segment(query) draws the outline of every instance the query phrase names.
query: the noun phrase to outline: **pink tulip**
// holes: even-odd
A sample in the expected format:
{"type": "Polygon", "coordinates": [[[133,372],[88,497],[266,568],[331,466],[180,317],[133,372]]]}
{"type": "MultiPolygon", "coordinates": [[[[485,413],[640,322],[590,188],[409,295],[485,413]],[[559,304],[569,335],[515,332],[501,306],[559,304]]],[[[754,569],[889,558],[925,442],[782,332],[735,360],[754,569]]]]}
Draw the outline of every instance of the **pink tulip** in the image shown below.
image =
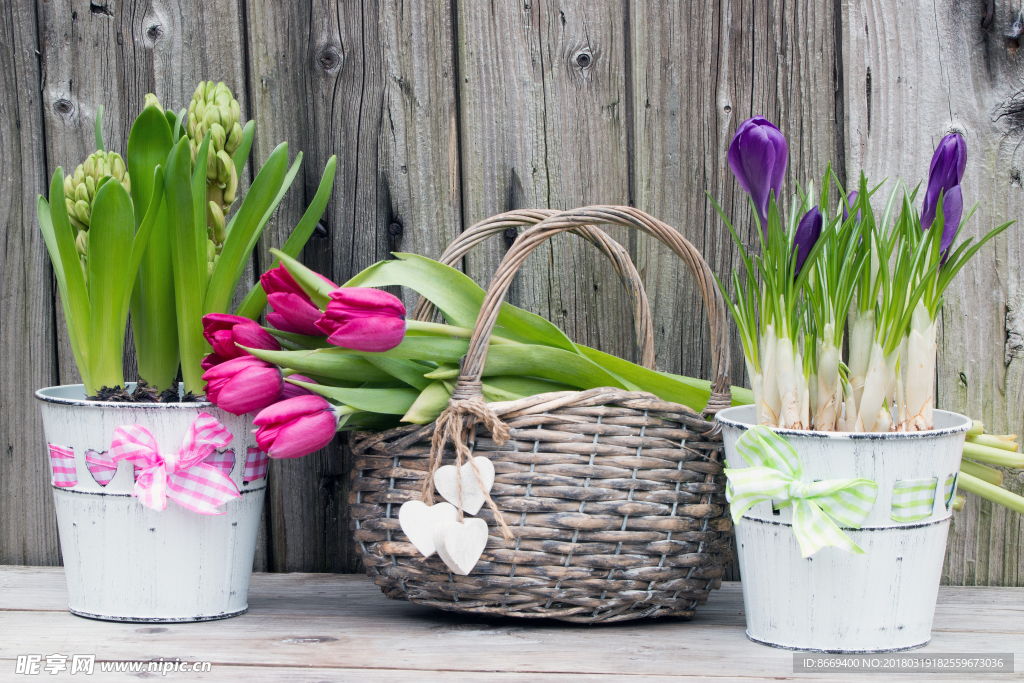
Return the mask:
{"type": "MultiPolygon", "coordinates": [[[[305,388],[288,382],[284,382],[280,400],[285,400],[299,396],[307,395],[311,395],[314,393],[305,388]]],[[[289,375],[289,379],[291,379],[312,384],[318,384],[315,380],[299,374],[289,375]]]]}
{"type": "Polygon", "coordinates": [[[284,400],[267,407],[258,414],[252,423],[257,426],[256,438],[260,448],[274,458],[295,458],[311,453],[324,447],[332,441],[336,432],[338,420],[333,407],[327,400],[317,395],[309,395],[284,400]]]}
{"type": "MultiPolygon", "coordinates": [[[[321,317],[321,311],[315,306],[310,298],[291,276],[282,264],[261,275],[261,284],[268,297],[268,302],[273,310],[267,314],[267,322],[281,331],[314,336],[321,336],[321,332],[316,326],[316,321],[321,317]]],[[[338,286],[324,277],[320,276],[332,289],[338,286]]]]}
{"type": "Polygon", "coordinates": [[[249,355],[245,355],[219,364],[204,373],[203,378],[207,383],[206,395],[209,400],[225,411],[237,415],[258,411],[263,409],[279,400],[282,395],[283,383],[281,372],[277,367],[249,355]]]}
{"type": "Polygon", "coordinates": [[[227,314],[212,313],[203,316],[204,338],[212,345],[214,358],[208,358],[207,362],[212,366],[224,361],[248,355],[240,346],[270,350],[280,350],[280,345],[277,340],[253,320],[239,316],[227,314]]]}
{"type": "Polygon", "coordinates": [[[375,352],[387,351],[401,343],[405,332],[405,307],[398,298],[386,292],[370,288],[347,287],[334,290],[330,295],[330,301],[325,311],[316,324],[322,332],[329,335],[328,340],[331,344],[360,351],[375,352]]]}

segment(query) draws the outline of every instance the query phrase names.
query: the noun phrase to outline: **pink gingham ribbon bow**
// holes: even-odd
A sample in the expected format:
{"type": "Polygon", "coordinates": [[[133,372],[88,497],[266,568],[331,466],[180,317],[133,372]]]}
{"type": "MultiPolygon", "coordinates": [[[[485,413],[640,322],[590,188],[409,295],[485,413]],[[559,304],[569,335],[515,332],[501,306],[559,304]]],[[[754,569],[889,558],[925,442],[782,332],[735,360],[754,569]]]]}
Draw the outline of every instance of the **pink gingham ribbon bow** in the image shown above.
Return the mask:
{"type": "Polygon", "coordinates": [[[196,513],[215,515],[225,513],[216,509],[224,503],[240,496],[237,486],[232,479],[215,467],[203,461],[217,449],[226,447],[232,440],[232,434],[211,415],[202,412],[189,429],[177,454],[161,455],[153,435],[143,427],[136,425],[118,427],[114,432],[109,458],[115,463],[123,459],[131,462],[139,472],[135,482],[133,493],[143,505],[156,510],[166,510],[167,498],[196,513]]]}

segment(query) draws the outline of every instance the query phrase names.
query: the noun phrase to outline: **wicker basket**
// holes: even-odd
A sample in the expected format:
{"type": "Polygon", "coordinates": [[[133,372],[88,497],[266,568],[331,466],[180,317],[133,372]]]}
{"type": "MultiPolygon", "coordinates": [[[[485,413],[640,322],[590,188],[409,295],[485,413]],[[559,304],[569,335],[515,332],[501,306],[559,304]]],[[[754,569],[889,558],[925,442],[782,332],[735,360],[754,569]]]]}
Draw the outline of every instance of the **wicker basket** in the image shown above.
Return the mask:
{"type": "MultiPolygon", "coordinates": [[[[487,404],[484,416],[480,382],[490,334],[511,279],[530,252],[555,233],[571,230],[592,242],[612,259],[631,296],[643,364],[653,366],[653,344],[647,299],[628,253],[593,225],[606,224],[637,228],[661,240],[686,262],[702,293],[711,329],[715,380],[705,416],[729,406],[728,347],[724,307],[704,258],[675,229],[631,207],[599,206],[564,212],[537,211],[504,213],[469,229],[441,258],[451,264],[489,235],[520,225],[534,225],[519,235],[496,272],[485,299],[454,394],[445,413],[434,424],[404,426],[386,432],[353,434],[354,469],[350,514],[366,571],[388,596],[455,611],[500,616],[541,617],[588,623],[666,616],[691,617],[721,580],[732,531],[725,504],[721,438],[716,426],[686,406],[666,402],[651,394],[608,388],[540,395],[512,402],[487,404]],[[491,496],[512,538],[502,537],[496,515],[485,506],[476,516],[487,521],[491,531],[482,558],[468,576],[453,575],[436,555],[424,559],[401,532],[397,507],[432,491],[428,474],[441,463],[453,463],[456,451],[487,455],[497,472],[491,496]],[[501,445],[491,434],[507,427],[510,438],[501,445]]],[[[421,302],[415,315],[429,319],[433,311],[421,302]]]]}

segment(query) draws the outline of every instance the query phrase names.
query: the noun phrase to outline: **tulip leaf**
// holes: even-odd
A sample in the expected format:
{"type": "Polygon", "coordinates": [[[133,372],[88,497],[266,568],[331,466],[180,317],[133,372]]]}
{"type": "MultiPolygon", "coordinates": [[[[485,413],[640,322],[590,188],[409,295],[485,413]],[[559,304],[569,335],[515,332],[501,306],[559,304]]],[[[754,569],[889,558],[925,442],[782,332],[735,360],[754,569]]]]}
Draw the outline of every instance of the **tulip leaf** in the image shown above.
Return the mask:
{"type": "Polygon", "coordinates": [[[391,380],[392,376],[380,370],[361,357],[316,351],[273,351],[272,350],[252,349],[245,349],[255,357],[282,367],[286,367],[304,375],[348,381],[366,382],[391,380]]]}
{"type": "MultiPolygon", "coordinates": [[[[75,361],[81,375],[88,395],[93,393],[91,382],[89,378],[86,347],[80,344],[80,335],[77,328],[80,323],[88,324],[88,312],[77,312],[71,305],[72,298],[69,293],[66,274],[63,266],[51,215],[50,206],[40,194],[37,198],[37,218],[53,267],[53,271],[57,282],[63,312],[75,361]]],[[[74,265],[80,270],[76,251],[74,265]]]]}
{"type": "Polygon", "coordinates": [[[135,273],[126,266],[125,255],[131,255],[135,236],[135,219],[131,200],[128,193],[119,182],[107,182],[98,189],[93,202],[89,234],[89,245],[87,262],[90,306],[89,343],[90,377],[95,386],[124,386],[122,360],[127,313],[125,305],[135,273]]]}
{"type": "Polygon", "coordinates": [[[528,377],[513,375],[488,377],[483,383],[484,394],[488,401],[501,400],[511,400],[543,393],[576,390],[577,386],[533,377],[528,377]],[[496,395],[499,391],[509,395],[509,398],[492,398],[488,397],[488,391],[496,395]]]}
{"type": "Polygon", "coordinates": [[[264,326],[263,329],[279,339],[287,341],[306,349],[331,348],[333,345],[326,341],[325,337],[305,335],[278,330],[274,328],[264,326]]]}
{"type": "Polygon", "coordinates": [[[182,377],[186,391],[201,393],[203,386],[201,362],[206,352],[206,343],[203,337],[201,286],[200,280],[206,277],[206,264],[198,261],[196,228],[205,232],[205,226],[196,225],[191,180],[191,156],[188,137],[182,137],[169,154],[165,175],[165,190],[171,251],[182,377]]]}
{"type": "Polygon", "coordinates": [[[364,358],[378,369],[419,390],[423,390],[431,384],[431,380],[425,378],[424,374],[430,369],[412,360],[382,357],[368,354],[364,358]]]}
{"type": "Polygon", "coordinates": [[[634,384],[642,390],[655,394],[663,400],[683,404],[698,412],[704,409],[710,396],[710,383],[707,389],[678,381],[657,372],[629,362],[612,355],[580,345],[579,347],[582,353],[596,363],[634,384]]]}
{"type": "Polygon", "coordinates": [[[460,372],[459,365],[451,363],[444,363],[434,370],[426,374],[425,377],[429,379],[448,380],[452,380],[457,379],[460,372]]]}
{"type": "MultiPolygon", "coordinates": [[[[326,166],[317,191],[312,201],[300,221],[292,231],[282,248],[281,252],[294,259],[298,258],[324,213],[332,191],[335,176],[337,157],[332,155],[326,166]]],[[[250,290],[236,311],[236,315],[256,319],[263,311],[267,303],[267,295],[258,281],[250,290]]],[[[274,258],[267,271],[277,266],[281,260],[274,258]]]]}
{"type": "MultiPolygon", "coordinates": [[[[440,310],[450,325],[473,329],[486,293],[472,279],[455,269],[428,258],[414,254],[396,253],[396,260],[382,261],[366,269],[347,282],[343,286],[378,287],[401,285],[410,288],[428,299],[440,310]]],[[[496,335],[522,342],[541,344],[576,352],[574,345],[562,331],[543,318],[503,302],[497,321],[496,335]]]]}
{"type": "Polygon", "coordinates": [[[451,396],[451,393],[443,381],[434,381],[423,390],[400,421],[416,424],[429,424],[438,418],[447,406],[451,396]]]}
{"type": "Polygon", "coordinates": [[[275,256],[275,259],[283,264],[288,272],[296,282],[311,299],[314,304],[323,311],[326,307],[333,287],[329,284],[314,271],[305,266],[294,258],[277,249],[270,249],[270,253],[275,256]]]}
{"type": "Polygon", "coordinates": [[[243,170],[251,151],[254,135],[255,123],[250,120],[243,128],[241,141],[232,158],[236,169],[236,173],[241,179],[243,170]]]}
{"type": "Polygon", "coordinates": [[[584,389],[603,387],[627,388],[618,378],[607,370],[584,356],[561,349],[538,345],[525,345],[493,345],[489,348],[483,373],[483,377],[506,375],[531,376],[563,383],[584,389]]]}
{"type": "Polygon", "coordinates": [[[265,223],[264,216],[273,203],[283,183],[287,167],[287,143],[281,143],[267,159],[244,198],[240,207],[232,220],[232,225],[210,279],[202,313],[227,312],[236,286],[251,252],[249,245],[255,232],[265,223]]]}
{"type": "Polygon", "coordinates": [[[314,392],[329,399],[360,410],[382,414],[403,415],[411,408],[419,395],[417,390],[405,388],[370,389],[360,388],[352,389],[319,385],[291,379],[286,380],[291,383],[314,392]]]}

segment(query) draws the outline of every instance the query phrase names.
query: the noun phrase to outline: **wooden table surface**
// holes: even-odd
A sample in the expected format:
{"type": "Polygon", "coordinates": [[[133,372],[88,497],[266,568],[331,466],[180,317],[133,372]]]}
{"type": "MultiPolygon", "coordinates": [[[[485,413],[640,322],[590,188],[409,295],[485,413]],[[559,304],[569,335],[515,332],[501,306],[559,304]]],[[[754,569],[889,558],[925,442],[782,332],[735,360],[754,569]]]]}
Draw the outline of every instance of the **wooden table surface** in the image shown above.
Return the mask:
{"type": "MultiPolygon", "coordinates": [[[[793,674],[793,653],[752,643],[745,636],[740,584],[724,584],[690,622],[665,619],[593,627],[507,618],[498,620],[458,615],[385,598],[368,578],[358,575],[312,574],[256,574],[252,577],[248,614],[227,620],[190,624],[137,624],[93,621],[66,612],[67,596],[62,568],[0,567],[0,681],[52,680],[63,675],[14,675],[18,654],[95,654],[98,661],[180,660],[213,662],[210,673],[170,673],[165,678],[197,681],[298,682],[340,681],[435,682],[558,682],[680,679],[690,681],[857,680],[1021,680],[1021,674],[793,674]]],[[[940,592],[931,644],[915,653],[1015,653],[1018,673],[1024,669],[1024,588],[943,587],[940,592]]],[[[74,676],[75,680],[126,680],[130,674],[101,674],[98,667],[92,677],[74,676]]]]}

